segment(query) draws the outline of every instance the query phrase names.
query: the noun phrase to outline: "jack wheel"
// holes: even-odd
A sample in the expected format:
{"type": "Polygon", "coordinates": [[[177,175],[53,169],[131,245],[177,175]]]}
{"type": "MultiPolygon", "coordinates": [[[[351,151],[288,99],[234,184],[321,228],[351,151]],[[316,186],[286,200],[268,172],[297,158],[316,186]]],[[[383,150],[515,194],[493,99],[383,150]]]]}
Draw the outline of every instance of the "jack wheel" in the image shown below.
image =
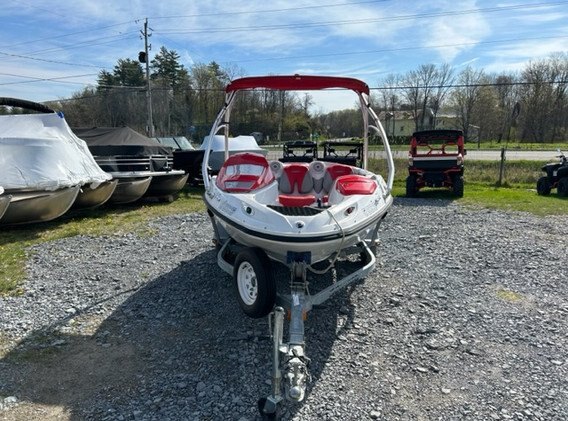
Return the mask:
{"type": "Polygon", "coordinates": [[[269,314],[275,304],[276,288],[270,265],[269,259],[261,249],[255,248],[245,248],[236,256],[233,273],[234,283],[239,304],[244,313],[251,318],[260,318],[269,314]]]}

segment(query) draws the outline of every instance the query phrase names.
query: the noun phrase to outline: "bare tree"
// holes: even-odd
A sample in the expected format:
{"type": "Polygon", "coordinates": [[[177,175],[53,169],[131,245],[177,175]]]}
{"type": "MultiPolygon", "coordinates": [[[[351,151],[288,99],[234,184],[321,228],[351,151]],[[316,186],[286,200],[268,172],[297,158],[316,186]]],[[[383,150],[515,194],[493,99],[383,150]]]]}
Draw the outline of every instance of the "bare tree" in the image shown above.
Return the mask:
{"type": "Polygon", "coordinates": [[[433,128],[435,128],[437,115],[449,91],[454,80],[453,71],[452,67],[446,63],[436,69],[435,78],[435,86],[433,89],[430,101],[430,106],[433,112],[434,118],[434,124],[433,128]]]}
{"type": "Polygon", "coordinates": [[[465,140],[469,140],[470,131],[473,118],[474,107],[479,98],[480,92],[480,85],[484,77],[484,71],[475,69],[469,66],[458,75],[457,80],[460,86],[454,89],[451,100],[455,109],[461,130],[463,131],[465,140]]]}

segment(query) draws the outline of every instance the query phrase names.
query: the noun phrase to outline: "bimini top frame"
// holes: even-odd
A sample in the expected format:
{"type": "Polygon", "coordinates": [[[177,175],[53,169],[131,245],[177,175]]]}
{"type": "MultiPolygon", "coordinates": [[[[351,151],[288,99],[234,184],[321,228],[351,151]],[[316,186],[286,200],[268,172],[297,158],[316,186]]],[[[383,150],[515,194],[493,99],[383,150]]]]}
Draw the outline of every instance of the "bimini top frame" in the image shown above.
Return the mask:
{"type": "Polygon", "coordinates": [[[241,90],[262,89],[297,91],[332,89],[348,89],[353,91],[358,95],[363,116],[364,127],[363,134],[363,168],[367,169],[368,153],[368,144],[369,130],[371,129],[381,137],[385,150],[389,173],[387,181],[387,186],[391,191],[394,179],[394,164],[392,154],[386,133],[383,128],[377,115],[371,107],[369,101],[369,88],[367,84],[357,79],[344,77],[298,75],[247,77],[233,80],[225,89],[226,94],[225,102],[216,119],[210,132],[204,155],[202,167],[202,174],[206,191],[210,185],[210,178],[207,170],[210,153],[210,143],[219,130],[223,130],[225,141],[225,161],[229,155],[229,127],[230,115],[236,93],[241,90]],[[370,117],[373,124],[368,123],[370,117]]]}

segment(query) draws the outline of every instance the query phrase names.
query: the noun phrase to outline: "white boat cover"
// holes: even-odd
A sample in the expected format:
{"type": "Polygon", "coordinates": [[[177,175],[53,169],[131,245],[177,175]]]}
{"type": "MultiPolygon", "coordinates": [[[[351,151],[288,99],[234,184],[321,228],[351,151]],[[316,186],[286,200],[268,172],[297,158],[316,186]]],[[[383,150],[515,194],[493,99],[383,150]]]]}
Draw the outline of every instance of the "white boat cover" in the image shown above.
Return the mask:
{"type": "MultiPolygon", "coordinates": [[[[261,149],[253,136],[242,135],[232,138],[230,136],[228,143],[229,147],[229,151],[248,151],[252,152],[257,149],[260,153],[265,150],[261,149]]],[[[212,141],[210,146],[210,150],[215,151],[225,151],[224,135],[215,135],[212,141]]],[[[204,140],[199,149],[201,150],[205,150],[209,136],[205,136],[204,140]]]]}
{"type": "Polygon", "coordinates": [[[90,184],[92,188],[96,188],[100,183],[112,179],[111,175],[102,171],[91,154],[85,142],[77,137],[70,129],[62,115],[55,113],[51,114],[29,114],[0,116],[0,184],[7,190],[18,189],[51,191],[72,186],[90,184]]]}

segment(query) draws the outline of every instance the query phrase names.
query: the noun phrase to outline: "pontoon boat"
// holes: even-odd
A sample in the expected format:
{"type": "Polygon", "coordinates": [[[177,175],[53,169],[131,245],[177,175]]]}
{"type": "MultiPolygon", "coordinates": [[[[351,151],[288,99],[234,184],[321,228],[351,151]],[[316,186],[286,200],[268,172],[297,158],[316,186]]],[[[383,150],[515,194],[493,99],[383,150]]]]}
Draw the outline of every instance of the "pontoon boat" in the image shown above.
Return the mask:
{"type": "Polygon", "coordinates": [[[90,153],[85,143],[73,134],[62,115],[41,104],[13,98],[0,98],[0,105],[31,110],[43,114],[14,114],[0,116],[0,183],[11,197],[11,204],[2,218],[0,224],[21,224],[47,221],[57,218],[68,210],[79,196],[94,206],[96,200],[104,201],[110,196],[107,187],[112,177],[99,167],[90,153]]]}

